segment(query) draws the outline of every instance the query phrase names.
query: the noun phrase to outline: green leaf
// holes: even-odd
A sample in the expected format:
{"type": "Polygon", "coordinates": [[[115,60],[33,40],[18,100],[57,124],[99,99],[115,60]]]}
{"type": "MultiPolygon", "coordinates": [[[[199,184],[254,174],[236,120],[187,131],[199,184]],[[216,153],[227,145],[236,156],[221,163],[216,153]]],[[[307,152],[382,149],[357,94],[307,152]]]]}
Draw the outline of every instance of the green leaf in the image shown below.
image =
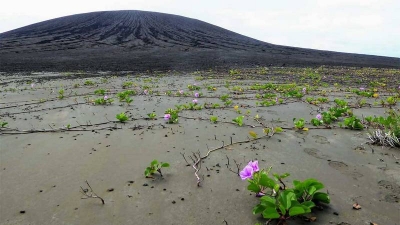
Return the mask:
{"type": "Polygon", "coordinates": [[[145,174],[146,178],[147,177],[149,176],[151,172],[151,168],[149,167],[147,167],[144,174],[145,174]]]}
{"type": "Polygon", "coordinates": [[[280,215],[276,209],[277,208],[266,208],[263,212],[262,214],[264,218],[269,219],[273,219],[280,218],[280,215]]]}
{"type": "Polygon", "coordinates": [[[258,193],[262,190],[260,188],[257,184],[253,183],[250,183],[247,188],[248,190],[253,192],[258,193]]]}
{"type": "Polygon", "coordinates": [[[170,164],[168,163],[162,163],[161,167],[170,167],[170,164]]]}
{"type": "Polygon", "coordinates": [[[260,204],[256,206],[253,208],[253,214],[255,215],[260,213],[264,211],[266,207],[260,204]]]}
{"type": "Polygon", "coordinates": [[[261,173],[261,177],[259,181],[259,184],[265,187],[269,187],[269,188],[273,189],[275,185],[276,184],[274,180],[268,177],[268,175],[263,173],[262,175],[261,173]]]}
{"type": "Polygon", "coordinates": [[[297,180],[295,180],[294,179],[293,184],[295,187],[296,188],[298,188],[300,186],[301,182],[297,180]]]}
{"type": "Polygon", "coordinates": [[[306,213],[306,211],[303,207],[299,206],[295,206],[289,209],[289,214],[290,216],[294,216],[304,214],[306,213]]]}
{"type": "Polygon", "coordinates": [[[328,204],[330,203],[330,198],[328,194],[320,192],[316,192],[313,197],[314,202],[315,201],[318,201],[328,204]]]}
{"type": "Polygon", "coordinates": [[[276,204],[276,200],[273,198],[269,196],[264,196],[260,198],[261,203],[266,205],[270,205],[266,203],[272,203],[270,204],[274,205],[276,204]]]}
{"type": "Polygon", "coordinates": [[[283,206],[284,207],[286,208],[284,209],[289,209],[291,206],[291,202],[294,198],[295,200],[295,194],[290,190],[286,190],[282,192],[281,192],[279,196],[279,201],[283,206]]]}
{"type": "Polygon", "coordinates": [[[311,208],[315,207],[315,203],[311,201],[306,201],[301,204],[301,205],[305,206],[311,209],[311,208]]]}
{"type": "Polygon", "coordinates": [[[157,160],[153,160],[151,163],[152,168],[154,165],[158,164],[158,161],[157,160]]]}
{"type": "Polygon", "coordinates": [[[317,189],[316,188],[315,186],[310,186],[312,187],[309,187],[307,191],[309,195],[313,195],[317,189]]]}

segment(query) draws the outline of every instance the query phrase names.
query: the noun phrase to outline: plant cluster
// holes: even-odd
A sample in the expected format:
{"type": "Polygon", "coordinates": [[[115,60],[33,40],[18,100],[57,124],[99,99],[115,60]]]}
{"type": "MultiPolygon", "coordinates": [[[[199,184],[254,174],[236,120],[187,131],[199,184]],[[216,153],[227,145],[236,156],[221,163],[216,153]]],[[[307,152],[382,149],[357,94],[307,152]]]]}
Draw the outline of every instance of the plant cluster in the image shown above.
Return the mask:
{"type": "Polygon", "coordinates": [[[325,187],[322,183],[317,180],[312,178],[303,181],[293,180],[293,188],[288,188],[283,179],[291,175],[287,173],[281,174],[274,173],[272,177],[270,177],[271,166],[269,169],[260,169],[258,165],[258,161],[250,161],[240,173],[241,179],[249,182],[247,189],[260,197],[260,203],[253,208],[253,214],[262,214],[263,218],[271,220],[276,218],[280,224],[284,223],[289,219],[295,216],[303,215],[311,212],[312,208],[316,206],[316,204],[323,203],[330,204],[330,198],[328,194],[323,192],[318,192],[325,187]]]}
{"type": "Polygon", "coordinates": [[[104,96],[103,98],[99,98],[94,100],[94,104],[97,105],[103,105],[110,104],[114,101],[113,99],[108,97],[109,96],[104,96]]]}
{"type": "Polygon", "coordinates": [[[243,126],[243,122],[244,116],[239,116],[231,120],[233,121],[233,122],[239,126],[243,126]]]}
{"type": "Polygon", "coordinates": [[[0,128],[5,128],[8,124],[8,122],[2,121],[0,121],[0,128]]]}
{"type": "Polygon", "coordinates": [[[387,145],[394,147],[400,147],[400,115],[393,110],[392,109],[387,117],[373,117],[371,116],[363,118],[367,124],[375,129],[374,131],[370,131],[368,135],[369,138],[373,144],[387,145]]]}
{"type": "MultiPolygon", "coordinates": [[[[347,104],[349,104],[345,101],[340,99],[336,99],[333,101],[337,104],[333,107],[329,108],[329,110],[318,115],[310,121],[315,126],[323,125],[328,126],[332,123],[338,120],[340,117],[347,116],[353,117],[353,113],[352,111],[347,104]]],[[[352,124],[352,122],[356,121],[359,119],[355,117],[353,119],[347,120],[347,124],[352,124]]],[[[353,127],[358,129],[361,127],[357,125],[353,127]]]]}
{"type": "Polygon", "coordinates": [[[61,89],[57,92],[59,93],[58,97],[59,99],[63,99],[65,97],[64,94],[64,89],[61,89]]]}
{"type": "Polygon", "coordinates": [[[99,95],[100,95],[104,96],[106,92],[106,90],[104,89],[98,89],[94,91],[94,94],[99,95]]]}
{"type": "Polygon", "coordinates": [[[131,100],[130,96],[133,96],[137,94],[134,90],[128,90],[121,92],[117,93],[117,95],[116,95],[119,99],[119,101],[127,101],[125,102],[130,103],[134,100],[131,100]]]}
{"type": "Polygon", "coordinates": [[[179,115],[178,117],[179,110],[171,109],[167,109],[165,112],[164,119],[167,123],[171,124],[178,123],[178,121],[179,115]]]}
{"type": "Polygon", "coordinates": [[[156,119],[157,115],[153,112],[152,113],[148,113],[147,115],[150,120],[152,120],[156,119]]]}
{"type": "Polygon", "coordinates": [[[133,84],[133,82],[131,81],[125,81],[127,82],[123,82],[122,87],[124,89],[125,89],[132,86],[133,84]]]}
{"type": "Polygon", "coordinates": [[[127,121],[129,119],[127,115],[123,112],[121,113],[116,115],[116,119],[117,119],[121,122],[123,123],[127,121]]]}
{"type": "Polygon", "coordinates": [[[146,177],[147,178],[151,177],[155,172],[158,172],[161,176],[162,177],[163,175],[161,169],[162,168],[170,167],[169,163],[158,162],[157,160],[153,160],[150,164],[150,166],[146,168],[144,174],[146,177]]]}
{"type": "Polygon", "coordinates": [[[202,88],[196,84],[190,85],[191,84],[187,85],[187,88],[192,91],[196,90],[200,90],[202,88]]]}
{"type": "Polygon", "coordinates": [[[84,83],[85,86],[93,86],[95,83],[94,82],[90,80],[86,80],[84,83]]]}

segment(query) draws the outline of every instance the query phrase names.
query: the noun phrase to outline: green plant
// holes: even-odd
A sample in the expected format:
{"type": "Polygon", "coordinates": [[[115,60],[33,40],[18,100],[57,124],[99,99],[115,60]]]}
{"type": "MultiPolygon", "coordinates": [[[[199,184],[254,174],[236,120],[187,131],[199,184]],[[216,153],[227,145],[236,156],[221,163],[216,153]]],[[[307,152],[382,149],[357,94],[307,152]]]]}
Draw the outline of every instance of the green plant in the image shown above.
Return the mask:
{"type": "Polygon", "coordinates": [[[95,83],[94,82],[90,80],[86,80],[84,83],[84,85],[89,86],[93,86],[95,83]]]}
{"type": "Polygon", "coordinates": [[[244,116],[239,116],[237,117],[232,120],[232,121],[239,126],[243,126],[243,122],[244,116]]]}
{"type": "Polygon", "coordinates": [[[396,105],[397,103],[397,99],[395,97],[391,96],[389,96],[388,98],[387,96],[386,102],[390,105],[396,105]]]}
{"type": "Polygon", "coordinates": [[[133,102],[133,99],[129,97],[125,97],[125,102],[129,105],[131,105],[129,104],[133,102]]]}
{"type": "Polygon", "coordinates": [[[0,127],[3,128],[7,126],[8,124],[8,122],[2,121],[0,123],[0,127]]]}
{"type": "Polygon", "coordinates": [[[220,107],[220,105],[216,103],[212,104],[211,107],[215,109],[220,107]]]}
{"type": "Polygon", "coordinates": [[[202,88],[196,84],[192,84],[194,85],[187,85],[188,89],[192,91],[196,90],[200,90],[202,88]]]}
{"type": "Polygon", "coordinates": [[[293,118],[293,120],[295,128],[300,129],[304,129],[305,123],[305,122],[304,118],[300,118],[300,119],[296,121],[296,118],[293,118]]]}
{"type": "Polygon", "coordinates": [[[233,104],[232,100],[226,100],[224,103],[225,106],[229,106],[233,104]]]}
{"type": "Polygon", "coordinates": [[[58,98],[61,99],[65,98],[64,97],[64,89],[60,89],[58,92],[59,94],[58,98]]]}
{"type": "Polygon", "coordinates": [[[129,119],[127,115],[123,112],[121,113],[116,115],[116,117],[119,121],[123,123],[129,119]]]}
{"type": "Polygon", "coordinates": [[[119,101],[125,101],[127,97],[128,98],[130,96],[136,95],[137,93],[133,90],[128,90],[121,92],[117,93],[117,95],[116,95],[119,99],[119,101]]]}
{"type": "Polygon", "coordinates": [[[122,88],[125,89],[132,86],[133,84],[133,82],[129,81],[127,81],[122,84],[122,88]]]}
{"type": "Polygon", "coordinates": [[[216,116],[210,116],[210,121],[213,123],[217,123],[218,117],[216,116]]]}
{"type": "Polygon", "coordinates": [[[111,104],[114,100],[112,98],[108,98],[107,96],[102,97],[104,98],[99,98],[94,100],[95,105],[102,105],[111,104]]]}
{"type": "Polygon", "coordinates": [[[99,95],[103,95],[104,96],[106,92],[106,90],[102,89],[98,89],[94,91],[94,94],[99,95]]]}
{"type": "Polygon", "coordinates": [[[224,94],[226,95],[221,95],[220,98],[221,101],[226,102],[228,100],[229,96],[229,94],[224,94]]]}
{"type": "Polygon", "coordinates": [[[270,176],[271,167],[267,169],[259,169],[258,165],[258,161],[250,161],[240,173],[241,180],[247,180],[249,184],[247,188],[250,191],[256,193],[257,196],[262,196],[260,199],[260,203],[253,208],[253,214],[262,214],[263,217],[270,220],[275,219],[279,220],[278,224],[285,224],[285,221],[292,217],[309,213],[316,204],[323,203],[330,204],[330,198],[328,194],[316,191],[323,189],[324,185],[316,179],[307,179],[302,182],[295,180],[293,183],[294,187],[289,189],[283,180],[291,174],[286,173],[282,174],[273,174],[272,179],[270,176]]]}
{"type": "Polygon", "coordinates": [[[208,87],[207,85],[207,90],[211,91],[215,91],[218,89],[214,86],[210,85],[208,87]]]}
{"type": "Polygon", "coordinates": [[[162,168],[170,167],[170,164],[168,163],[158,162],[157,160],[153,160],[150,164],[150,166],[146,168],[144,173],[146,177],[146,178],[150,177],[156,172],[158,172],[161,176],[162,177],[163,175],[161,169],[162,168]]]}
{"type": "Polygon", "coordinates": [[[365,127],[362,124],[360,119],[355,116],[350,116],[352,117],[345,118],[344,121],[344,125],[349,128],[351,129],[360,130],[361,130],[365,127]]]}
{"type": "Polygon", "coordinates": [[[171,109],[167,109],[165,112],[164,119],[167,123],[171,124],[176,123],[178,123],[178,120],[179,116],[178,115],[179,111],[177,110],[171,109]]]}
{"type": "Polygon", "coordinates": [[[232,77],[232,75],[237,75],[241,73],[241,71],[237,69],[231,69],[230,68],[229,73],[232,77]]]}
{"type": "Polygon", "coordinates": [[[156,119],[156,115],[157,116],[153,111],[152,113],[148,113],[147,115],[150,120],[152,120],[156,119]]]}

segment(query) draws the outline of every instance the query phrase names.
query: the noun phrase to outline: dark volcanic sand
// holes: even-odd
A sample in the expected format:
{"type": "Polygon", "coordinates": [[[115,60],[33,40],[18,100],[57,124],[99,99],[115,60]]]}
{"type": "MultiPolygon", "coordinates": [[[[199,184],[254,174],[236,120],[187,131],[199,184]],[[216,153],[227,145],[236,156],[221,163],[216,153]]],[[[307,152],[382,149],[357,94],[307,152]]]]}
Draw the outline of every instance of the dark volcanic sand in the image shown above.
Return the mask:
{"type": "Polygon", "coordinates": [[[256,40],[198,20],[172,15],[159,13],[138,11],[111,11],[89,13],[69,16],[42,22],[0,34],[0,71],[34,71],[109,70],[116,71],[131,70],[135,71],[158,70],[177,70],[192,71],[198,69],[264,66],[307,66],[330,65],[373,67],[391,67],[400,68],[400,58],[383,57],[322,51],[274,45],[256,40]]]}

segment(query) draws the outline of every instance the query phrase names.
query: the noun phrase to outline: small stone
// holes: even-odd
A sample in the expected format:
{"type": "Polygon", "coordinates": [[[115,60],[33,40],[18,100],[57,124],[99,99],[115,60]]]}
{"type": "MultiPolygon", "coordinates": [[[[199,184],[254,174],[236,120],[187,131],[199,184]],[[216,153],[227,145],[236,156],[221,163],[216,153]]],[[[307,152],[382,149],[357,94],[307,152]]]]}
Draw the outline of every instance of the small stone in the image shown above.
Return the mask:
{"type": "Polygon", "coordinates": [[[148,186],[148,184],[146,183],[144,183],[143,186],[148,186]]]}
{"type": "Polygon", "coordinates": [[[25,210],[21,210],[20,213],[20,214],[24,214],[26,211],[25,210]]]}
{"type": "Polygon", "coordinates": [[[338,216],[340,214],[337,212],[333,212],[334,215],[338,216]]]}
{"type": "Polygon", "coordinates": [[[111,188],[107,189],[108,192],[110,192],[114,191],[114,188],[111,188]]]}
{"type": "Polygon", "coordinates": [[[175,204],[176,203],[175,199],[173,202],[172,200],[172,204],[175,204]]]}

